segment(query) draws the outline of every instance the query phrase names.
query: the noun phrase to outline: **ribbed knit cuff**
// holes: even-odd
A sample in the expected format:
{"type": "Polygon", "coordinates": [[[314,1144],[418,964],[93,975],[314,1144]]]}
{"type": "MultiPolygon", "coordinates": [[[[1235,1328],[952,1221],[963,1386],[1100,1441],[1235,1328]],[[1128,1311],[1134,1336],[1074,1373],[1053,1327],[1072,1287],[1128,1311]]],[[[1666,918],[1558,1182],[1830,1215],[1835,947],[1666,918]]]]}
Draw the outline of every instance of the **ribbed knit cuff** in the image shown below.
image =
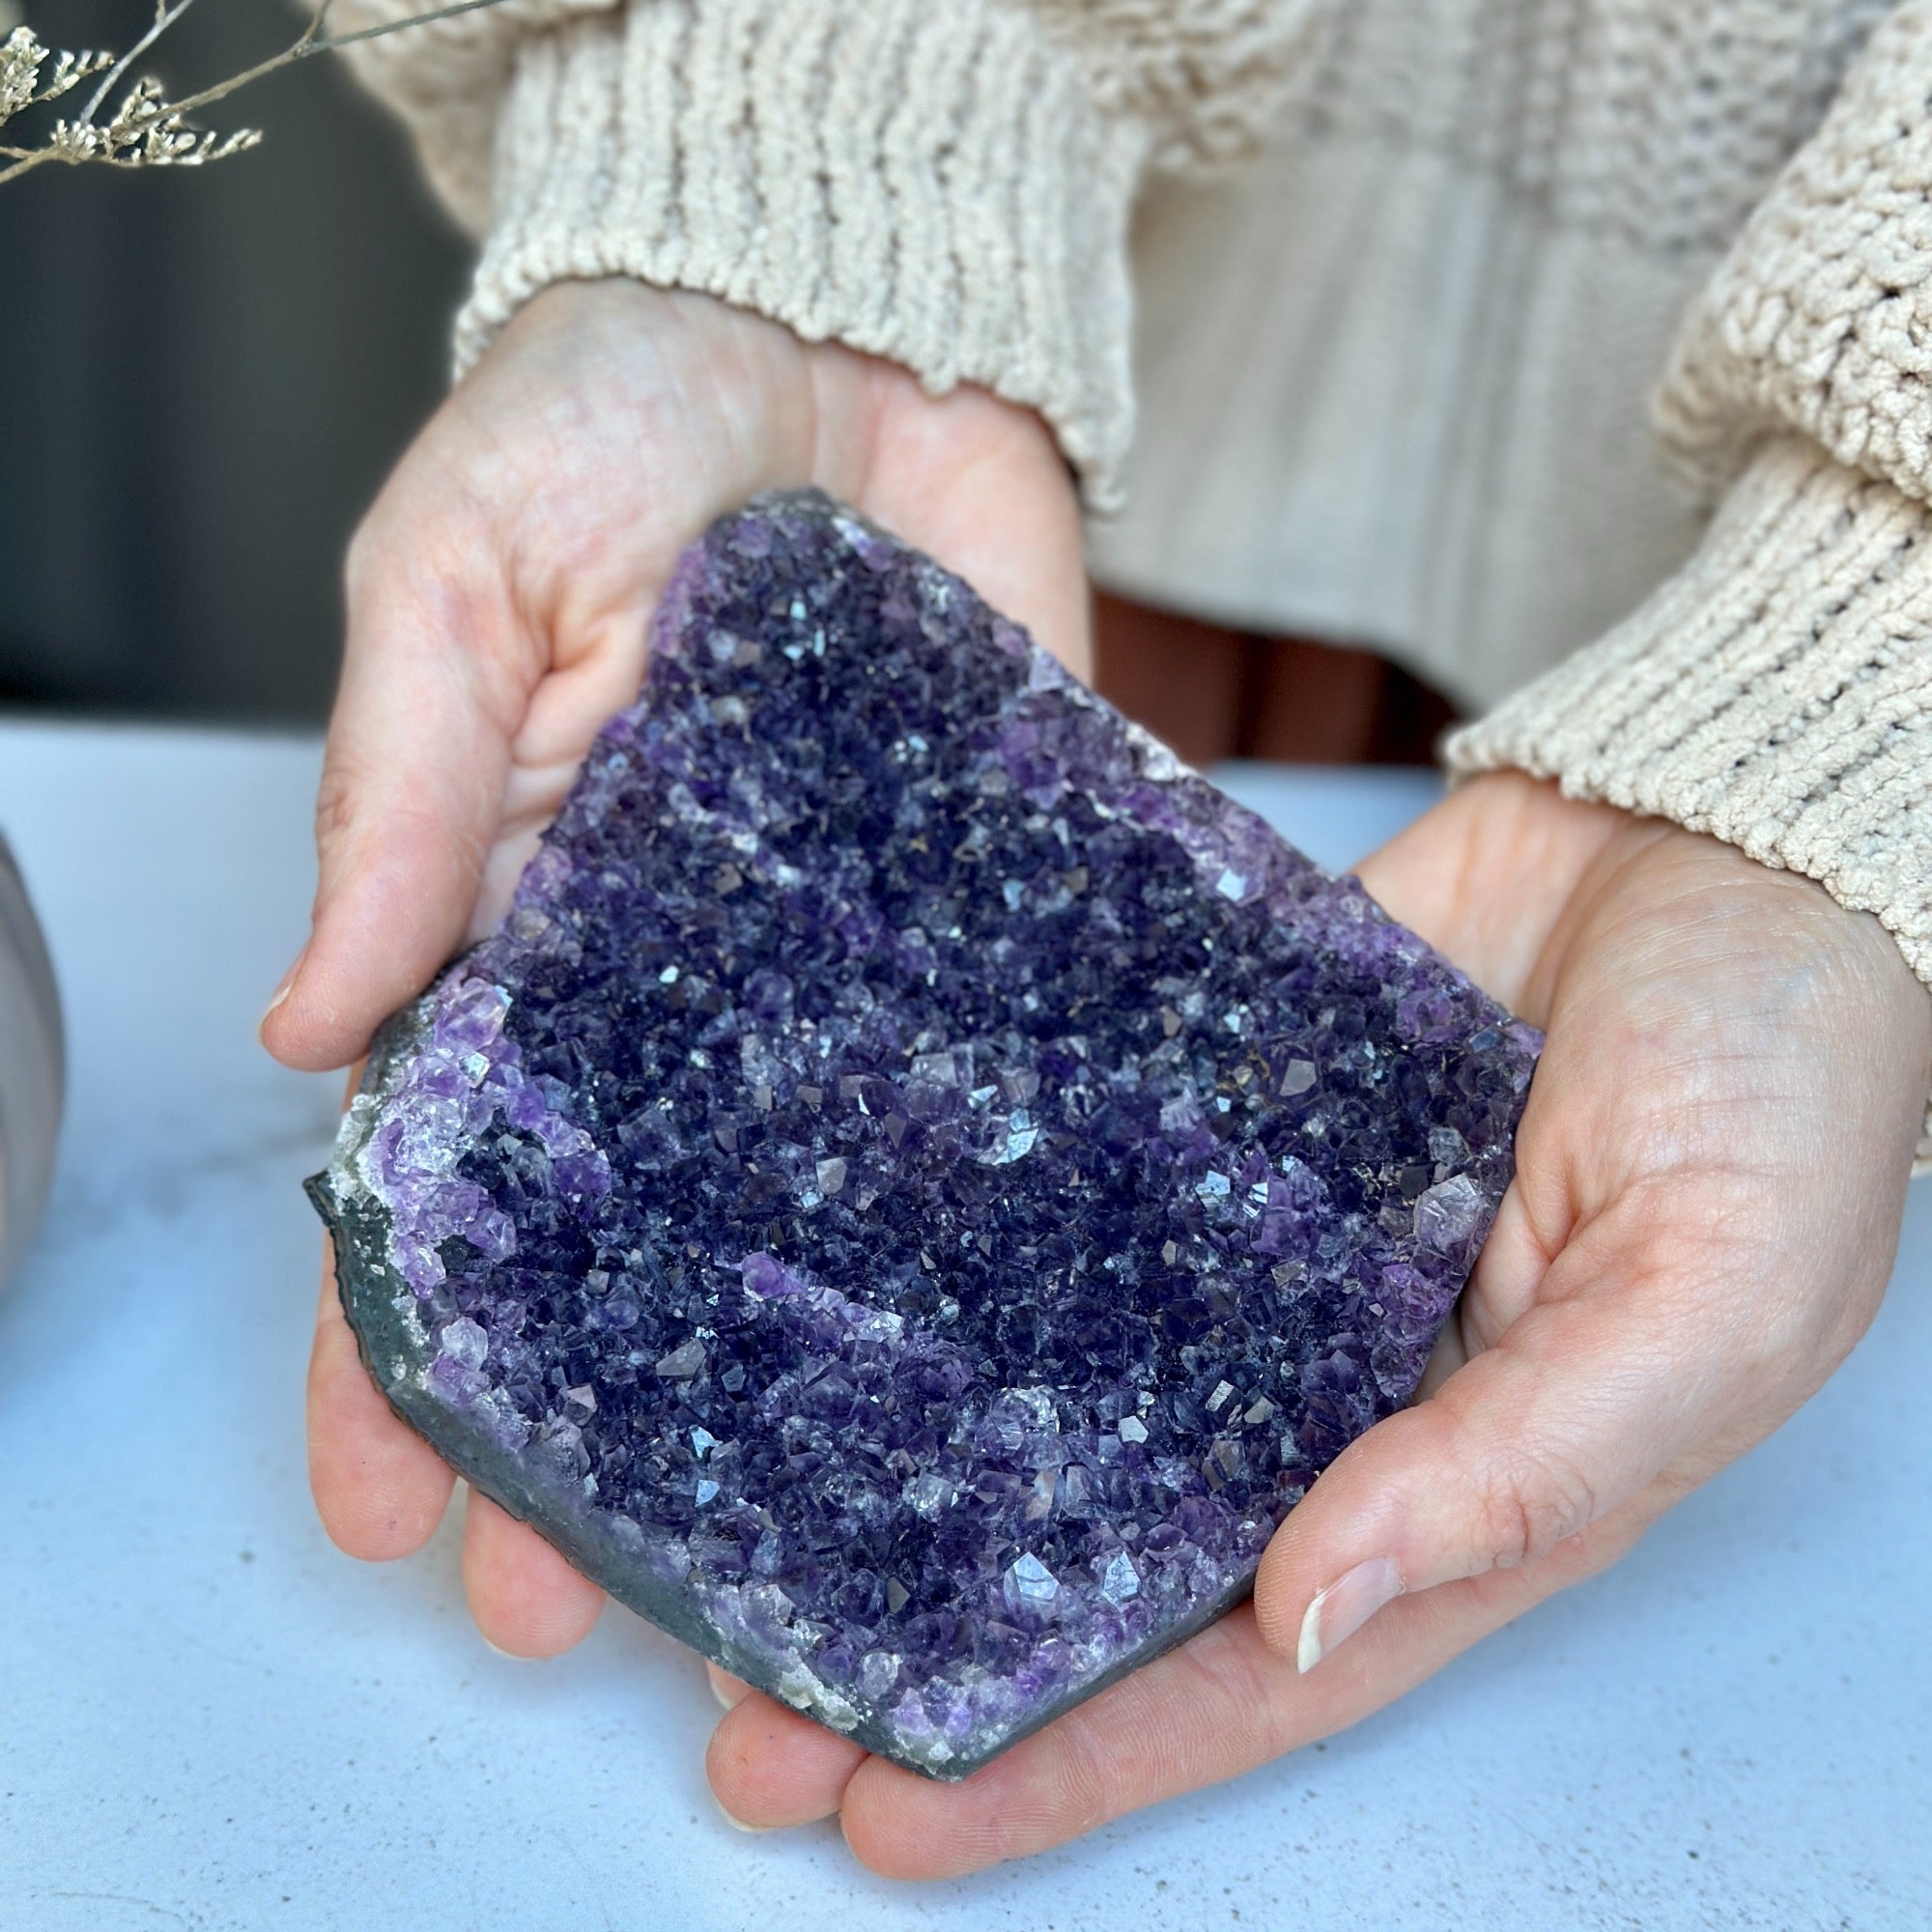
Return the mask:
{"type": "MultiPolygon", "coordinates": [[[[469,236],[480,240],[488,228],[491,210],[491,156],[497,106],[513,68],[517,44],[527,34],[546,31],[582,14],[608,13],[623,0],[495,0],[468,12],[419,19],[406,30],[355,42],[341,54],[360,81],[395,110],[410,128],[428,177],[449,213],[469,236]]],[[[333,0],[327,26],[334,38],[388,26],[429,12],[429,0],[333,0]]],[[[323,0],[297,0],[311,14],[323,0]]]]}
{"type": "MultiPolygon", "coordinates": [[[[1565,794],[1656,815],[1732,844],[1762,863],[1813,877],[1847,908],[1873,912],[1895,937],[1917,976],[1932,988],[1932,512],[1893,487],[1838,465],[1806,440],[1790,437],[1765,446],[1737,483],[1698,554],[1625,623],[1448,740],[1446,761],[1457,778],[1510,767],[1558,781],[1565,794]]],[[[1932,1159],[1932,1113],[1919,1159],[1932,1159]]]]}
{"type": "Polygon", "coordinates": [[[497,127],[492,228],[457,334],[458,369],[469,366],[524,300],[556,280],[619,275],[710,294],[781,322],[808,340],[833,339],[910,367],[934,393],[973,382],[1043,414],[1097,508],[1111,503],[1132,426],[1125,223],[1149,135],[1134,120],[1101,114],[1079,65],[1026,11],[974,0],[635,0],[623,13],[575,20],[522,42],[497,127]]]}

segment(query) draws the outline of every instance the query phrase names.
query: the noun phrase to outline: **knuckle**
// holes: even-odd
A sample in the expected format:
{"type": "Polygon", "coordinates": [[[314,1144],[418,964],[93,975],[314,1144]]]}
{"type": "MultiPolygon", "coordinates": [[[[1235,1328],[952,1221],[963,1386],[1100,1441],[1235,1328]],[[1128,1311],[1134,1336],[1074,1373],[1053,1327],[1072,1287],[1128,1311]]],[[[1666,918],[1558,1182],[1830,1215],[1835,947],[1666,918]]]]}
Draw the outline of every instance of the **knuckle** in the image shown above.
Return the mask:
{"type": "Polygon", "coordinates": [[[353,612],[366,606],[413,549],[407,536],[411,526],[424,522],[406,497],[399,498],[393,482],[367,511],[350,537],[344,553],[343,579],[346,607],[353,612]]]}
{"type": "Polygon", "coordinates": [[[1478,1555],[1485,1567],[1515,1568],[1535,1561],[1586,1528],[1598,1514],[1597,1498],[1591,1481],[1566,1459],[1514,1448],[1491,1460],[1479,1477],[1478,1555]]]}
{"type": "Polygon", "coordinates": [[[356,785],[353,776],[339,756],[332,753],[326,758],[317,793],[314,827],[317,849],[325,855],[336,848],[347,837],[354,824],[356,785]]]}
{"type": "Polygon", "coordinates": [[[1054,1811],[1059,1814],[1061,1829],[1068,1835],[1084,1834],[1124,1809],[1123,1769],[1102,1731],[1096,1728],[1091,1714],[1073,1713],[1065,1750],[1057,1767],[1054,1811]]]}
{"type": "Polygon", "coordinates": [[[460,575],[478,554],[489,554],[497,548],[492,497],[424,464],[419,451],[412,452],[360,520],[346,545],[343,569],[346,599],[352,613],[401,588],[409,591],[460,575]]]}
{"type": "MultiPolygon", "coordinates": [[[[1293,1640],[1278,1647],[1264,1636],[1260,1650],[1233,1639],[1225,1628],[1211,1641],[1198,1640],[1188,1648],[1188,1660],[1202,1674],[1205,1689],[1198,1705],[1218,1714],[1216,1746],[1230,1748],[1236,1761],[1244,1764],[1269,1761],[1305,1740],[1294,1702],[1280,1695],[1283,1665],[1293,1660],[1293,1640]]],[[[1208,1779],[1216,1775],[1211,1766],[1204,1765],[1201,1772],[1208,1779]]],[[[1298,1636],[1298,1614],[1293,1634],[1298,1636]]]]}
{"type": "Polygon", "coordinates": [[[354,530],[345,549],[343,570],[348,600],[353,607],[366,585],[381,551],[383,541],[378,523],[379,512],[372,510],[354,530]]]}

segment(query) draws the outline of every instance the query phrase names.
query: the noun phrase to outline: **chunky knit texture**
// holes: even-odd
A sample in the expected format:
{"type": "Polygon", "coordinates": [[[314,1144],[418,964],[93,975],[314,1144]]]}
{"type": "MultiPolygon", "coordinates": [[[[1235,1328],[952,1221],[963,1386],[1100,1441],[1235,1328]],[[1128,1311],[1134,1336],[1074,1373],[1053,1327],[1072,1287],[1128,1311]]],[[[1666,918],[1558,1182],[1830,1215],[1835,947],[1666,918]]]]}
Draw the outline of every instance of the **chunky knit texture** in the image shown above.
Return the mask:
{"type": "MultiPolygon", "coordinates": [[[[360,71],[410,117],[444,198],[486,244],[457,342],[464,367],[525,298],[556,278],[619,273],[705,292],[908,365],[935,390],[973,381],[1043,412],[1098,506],[1112,503],[1132,439],[1135,269],[1147,316],[1137,357],[1151,431],[1127,470],[1135,503],[1095,540],[1103,581],[1202,613],[1380,645],[1495,712],[1450,742],[1458,775],[1510,765],[1712,834],[1880,916],[1927,984],[1932,977],[1932,0],[505,0],[502,6],[357,50],[360,71]],[[1638,424],[1661,371],[1656,414],[1670,464],[1697,494],[1675,496],[1638,424]],[[1216,186],[1197,178],[1240,160],[1267,135],[1274,148],[1216,186]]],[[[410,0],[349,0],[373,18],[410,0]]]]}
{"type": "Polygon", "coordinates": [[[1668,444],[1700,488],[1713,495],[1742,468],[1753,443],[1768,432],[1802,429],[1841,463],[1887,479],[1918,502],[1932,496],[1932,6],[1903,6],[1876,31],[1829,119],[1751,214],[1737,242],[1691,309],[1659,398],[1659,421],[1668,444]]]}
{"type": "Polygon", "coordinates": [[[700,7],[673,0],[578,22],[528,43],[520,55],[499,123],[496,216],[456,342],[465,366],[531,293],[559,278],[618,274],[707,292],[781,321],[807,339],[833,339],[913,367],[935,391],[972,381],[1040,411],[1097,497],[1106,497],[1129,439],[1128,303],[1121,236],[1151,136],[1135,117],[1101,114],[1076,59],[1026,15],[986,3],[935,8],[929,0],[708,0],[700,7]],[[1014,83],[987,90],[978,77],[991,71],[1014,83]]]}
{"type": "MultiPolygon", "coordinates": [[[[1809,440],[1790,434],[1763,445],[1735,486],[1695,558],[1615,631],[1447,742],[1454,774],[1517,767],[1559,781],[1565,793],[1660,816],[1731,843],[1764,864],[1814,877],[1845,906],[1874,912],[1897,939],[1916,974],[1932,986],[1932,532],[1923,505],[1887,482],[1839,465],[1809,440]]],[[[1920,1154],[1932,1158],[1932,1120],[1920,1154]]]]}
{"type": "MultiPolygon", "coordinates": [[[[1914,0],[1879,26],[1826,120],[1755,211],[1689,315],[1656,403],[1665,445],[1699,488],[1730,493],[1698,553],[1626,621],[1448,742],[1447,762],[1459,776],[1511,766],[1557,780],[1568,794],[1660,815],[1732,843],[1759,861],[1817,878],[1844,905],[1877,914],[1929,987],[1932,968],[1932,5],[1914,0]]],[[[1932,1113],[1920,1158],[1932,1161],[1932,1113]]]]}
{"type": "MultiPolygon", "coordinates": [[[[1274,117],[1320,14],[1312,0],[1199,0],[1178,7],[1134,0],[506,0],[506,5],[358,49],[360,71],[412,120],[432,175],[459,218],[486,240],[472,296],[456,326],[459,373],[528,296],[556,279],[617,274],[706,292],[780,320],[810,340],[834,339],[911,367],[935,393],[971,382],[1038,411],[1053,427],[1095,507],[1112,506],[1132,428],[1126,234],[1133,193],[1148,174],[1226,164],[1251,149],[1274,117]]],[[[411,12],[408,0],[354,0],[358,21],[411,12]]]]}
{"type": "Polygon", "coordinates": [[[1142,198],[1134,236],[1139,437],[1127,469],[1125,515],[1094,529],[1094,566],[1110,588],[1249,628],[1360,641],[1402,659],[1473,713],[1490,705],[1621,619],[1696,550],[1707,511],[1671,475],[1649,424],[1649,400],[1686,309],[1790,156],[1817,128],[1884,0],[1349,0],[1299,73],[1275,136],[1257,158],[1222,179],[1159,181],[1142,198]]]}

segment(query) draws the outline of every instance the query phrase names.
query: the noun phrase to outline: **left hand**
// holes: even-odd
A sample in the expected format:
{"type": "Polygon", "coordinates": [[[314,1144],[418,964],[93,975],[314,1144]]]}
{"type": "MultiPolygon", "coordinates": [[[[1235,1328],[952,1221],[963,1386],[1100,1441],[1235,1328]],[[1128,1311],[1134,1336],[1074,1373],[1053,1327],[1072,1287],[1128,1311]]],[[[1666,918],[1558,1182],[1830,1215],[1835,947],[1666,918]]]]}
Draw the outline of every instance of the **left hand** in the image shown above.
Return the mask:
{"type": "Polygon", "coordinates": [[[1670,1505],[1766,1435],[1824,1382],[1871,1321],[1888,1279],[1932,1070],[1932,1002],[1876,919],[1843,911],[1817,885],[1662,822],[1563,801],[1551,787],[1507,773],[1472,781],[1359,868],[1375,897],[1549,1037],[1518,1136],[1518,1175],[1415,1406],[1378,1426],[1336,1460],[1272,1540],[1252,1603],[952,1787],[920,1779],[714,1671],[733,1706],[711,1741],[708,1775],[727,1812],[753,1827],[799,1823],[838,1812],[856,1855],[888,1875],[941,1878],[1049,1848],[1137,1807],[1236,1775],[1366,1717],[1544,1598],[1613,1562],[1670,1505]]]}
{"type": "MultiPolygon", "coordinates": [[[[350,623],[317,812],[319,878],[310,937],[263,1021],[263,1043],[288,1065],[319,1070],[355,1059],[384,1016],[417,994],[464,942],[491,929],[600,728],[638,694],[651,615],[682,552],[715,517],[763,490],[819,486],[969,579],[1081,675],[1090,668],[1078,503],[1072,480],[1045,423],[1030,411],[970,386],[932,398],[906,370],[833,343],[807,344],[778,324],[708,297],[615,279],[554,283],[525,305],[418,437],[356,534],[346,574],[350,623]]],[[[337,1546],[368,1561],[406,1556],[431,1536],[451,1495],[453,1472],[386,1405],[367,1374],[326,1266],[309,1379],[309,1468],[319,1513],[337,1546]]],[[[465,1585],[480,1629],[501,1650],[536,1657],[568,1648],[595,1623],[603,1596],[533,1531],[484,1498],[472,1496],[464,1530],[465,1585]]]]}

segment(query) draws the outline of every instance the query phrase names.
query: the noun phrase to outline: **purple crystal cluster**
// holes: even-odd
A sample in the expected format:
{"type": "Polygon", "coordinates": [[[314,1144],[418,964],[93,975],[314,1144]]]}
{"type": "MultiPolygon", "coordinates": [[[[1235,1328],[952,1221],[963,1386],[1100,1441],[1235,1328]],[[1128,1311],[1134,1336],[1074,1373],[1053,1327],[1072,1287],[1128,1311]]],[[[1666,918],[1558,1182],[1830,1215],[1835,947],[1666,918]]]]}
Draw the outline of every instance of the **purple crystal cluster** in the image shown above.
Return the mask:
{"type": "Polygon", "coordinates": [[[334,1229],[345,1307],[388,1399],[451,1461],[621,1599],[743,1676],[909,1767],[954,1777],[1237,1602],[1274,1527],[1347,1443],[1408,1400],[1512,1173],[1512,1137],[1540,1042],[1346,880],[1331,879],[1077,684],[959,581],[819,497],[770,498],[719,525],[684,561],[659,619],[643,696],[605,729],[501,926],[384,1032],[316,1199],[334,1229]]]}

